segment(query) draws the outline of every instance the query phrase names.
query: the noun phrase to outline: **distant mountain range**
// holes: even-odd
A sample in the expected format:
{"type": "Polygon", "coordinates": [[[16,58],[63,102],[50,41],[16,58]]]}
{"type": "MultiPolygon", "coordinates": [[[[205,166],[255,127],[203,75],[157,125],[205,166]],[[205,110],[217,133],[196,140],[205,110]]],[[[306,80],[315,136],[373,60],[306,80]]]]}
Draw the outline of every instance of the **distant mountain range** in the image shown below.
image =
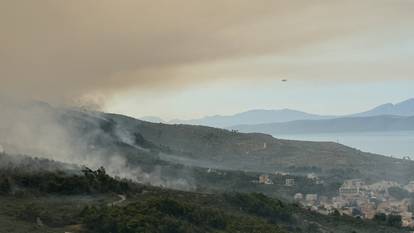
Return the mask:
{"type": "Polygon", "coordinates": [[[273,123],[293,121],[295,120],[312,119],[314,120],[319,119],[326,119],[333,118],[333,116],[326,116],[308,113],[301,111],[289,109],[271,110],[257,109],[226,116],[221,115],[207,116],[202,118],[186,120],[175,119],[170,121],[165,121],[159,117],[153,116],[149,116],[141,117],[140,120],[148,121],[154,123],[181,124],[196,125],[200,125],[220,128],[224,128],[229,127],[234,125],[255,124],[273,123]]]}
{"type": "Polygon", "coordinates": [[[414,130],[414,116],[408,117],[402,116],[382,115],[380,116],[358,117],[348,117],[331,119],[321,120],[303,120],[280,123],[261,124],[251,125],[241,125],[230,127],[231,129],[238,130],[242,132],[255,132],[266,133],[275,135],[280,134],[301,134],[324,133],[356,132],[372,132],[379,131],[383,132],[388,131],[414,130]]]}
{"type": "Polygon", "coordinates": [[[365,112],[354,114],[352,115],[355,116],[374,116],[385,115],[406,116],[414,116],[414,98],[401,102],[396,104],[389,103],[385,104],[384,104],[374,108],[374,109],[365,112]]]}
{"type": "MultiPolygon", "coordinates": [[[[174,120],[167,122],[157,117],[143,117],[142,120],[144,120],[156,123],[184,124],[208,126],[222,128],[239,128],[240,125],[257,125],[289,122],[294,121],[319,120],[323,120],[339,118],[360,117],[381,116],[385,115],[404,116],[414,116],[414,98],[396,104],[388,103],[379,106],[367,111],[359,113],[341,116],[332,116],[312,114],[301,111],[289,109],[273,110],[252,110],[227,116],[218,115],[189,120],[174,120]]],[[[304,124],[307,122],[303,122],[300,124],[304,124]]],[[[249,127],[249,129],[253,129],[253,127],[249,127]]],[[[263,127],[262,125],[257,128],[263,127]]]]}
{"type": "Polygon", "coordinates": [[[223,128],[234,125],[245,124],[254,124],[271,123],[286,122],[295,120],[310,119],[314,120],[319,119],[325,119],[332,118],[332,116],[326,116],[311,114],[304,112],[295,110],[287,109],[283,109],[281,110],[252,110],[244,112],[229,116],[222,116],[218,115],[214,116],[210,116],[198,119],[190,120],[176,120],[168,123],[182,124],[201,125],[214,127],[223,128]]]}

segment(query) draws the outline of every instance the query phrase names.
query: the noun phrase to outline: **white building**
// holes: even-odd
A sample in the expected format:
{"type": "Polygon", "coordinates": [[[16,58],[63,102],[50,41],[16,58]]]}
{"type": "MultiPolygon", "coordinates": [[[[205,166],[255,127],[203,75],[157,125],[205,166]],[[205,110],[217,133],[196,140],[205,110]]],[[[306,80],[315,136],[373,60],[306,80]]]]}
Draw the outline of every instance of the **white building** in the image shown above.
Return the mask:
{"type": "Polygon", "coordinates": [[[339,188],[339,192],[340,196],[346,197],[351,196],[356,196],[360,194],[361,192],[361,191],[359,187],[345,186],[339,188]]]}
{"type": "Polygon", "coordinates": [[[414,192],[414,181],[410,181],[409,184],[405,185],[404,188],[405,189],[409,192],[412,193],[414,192]]]}
{"type": "Polygon", "coordinates": [[[307,173],[307,178],[310,179],[314,180],[319,178],[318,177],[315,173],[309,173],[308,175],[307,173]]]}
{"type": "Polygon", "coordinates": [[[344,181],[343,185],[339,188],[339,193],[341,197],[353,197],[361,195],[363,190],[366,188],[365,184],[362,180],[358,179],[351,179],[353,180],[348,180],[344,181]]]}
{"type": "Polygon", "coordinates": [[[306,194],[305,200],[309,202],[316,202],[318,199],[318,195],[316,194],[306,194]]]}
{"type": "Polygon", "coordinates": [[[285,186],[289,186],[290,187],[295,185],[295,179],[291,178],[287,179],[285,181],[285,186]]]}
{"type": "Polygon", "coordinates": [[[294,196],[294,200],[299,201],[303,200],[303,194],[301,193],[296,193],[294,196]]]}
{"type": "Polygon", "coordinates": [[[369,185],[368,188],[373,191],[385,191],[392,187],[400,187],[402,186],[398,183],[393,181],[382,181],[380,182],[379,182],[369,185]]]}
{"type": "Polygon", "coordinates": [[[278,171],[274,172],[275,175],[286,176],[290,174],[287,172],[278,171]]]}
{"type": "Polygon", "coordinates": [[[337,209],[339,209],[345,206],[349,203],[348,201],[340,197],[334,197],[332,200],[332,204],[333,202],[332,206],[337,209]]]}
{"type": "Polygon", "coordinates": [[[360,179],[350,179],[352,180],[348,180],[344,181],[344,182],[343,186],[350,187],[356,187],[363,188],[361,187],[365,186],[365,182],[360,179]]]}

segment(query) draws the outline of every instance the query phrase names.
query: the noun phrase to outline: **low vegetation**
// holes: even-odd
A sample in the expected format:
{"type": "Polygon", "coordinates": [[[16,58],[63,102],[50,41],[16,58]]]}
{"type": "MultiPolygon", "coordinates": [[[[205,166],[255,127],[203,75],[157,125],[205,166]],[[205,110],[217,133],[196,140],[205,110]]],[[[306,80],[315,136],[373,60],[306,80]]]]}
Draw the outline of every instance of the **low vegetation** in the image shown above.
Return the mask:
{"type": "Polygon", "coordinates": [[[212,194],[177,191],[137,184],[126,180],[115,179],[109,176],[103,168],[92,170],[85,167],[79,171],[64,172],[59,170],[37,171],[30,169],[25,171],[16,166],[12,168],[0,168],[0,232],[18,233],[23,232],[46,233],[65,232],[80,232],[100,233],[104,232],[119,233],[145,232],[158,233],[202,233],[207,232],[222,233],[226,232],[257,233],[267,232],[272,233],[292,232],[297,233],[310,232],[314,233],[323,232],[347,233],[351,232],[366,233],[391,233],[408,232],[404,229],[399,227],[396,219],[378,217],[375,221],[364,221],[338,215],[324,216],[311,212],[296,205],[266,196],[260,193],[221,193],[212,194]],[[120,193],[126,197],[126,201],[118,201],[120,193]]]}

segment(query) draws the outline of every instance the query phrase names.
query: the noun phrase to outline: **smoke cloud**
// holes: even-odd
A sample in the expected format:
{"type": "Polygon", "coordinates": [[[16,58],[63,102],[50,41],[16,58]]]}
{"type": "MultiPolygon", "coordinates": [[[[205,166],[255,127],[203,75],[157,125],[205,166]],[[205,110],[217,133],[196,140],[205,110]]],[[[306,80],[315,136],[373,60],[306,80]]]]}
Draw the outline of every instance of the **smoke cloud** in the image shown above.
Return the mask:
{"type": "Polygon", "coordinates": [[[273,78],[282,74],[292,74],[296,78],[320,78],[329,80],[351,68],[355,72],[348,72],[336,79],[383,78],[393,73],[394,78],[410,78],[413,72],[405,55],[387,60],[355,64],[355,60],[331,62],[313,60],[316,55],[328,55],[328,59],[344,56],[341,51],[311,50],[316,46],[334,41],[357,37],[351,46],[365,48],[370,47],[374,49],[390,45],[392,39],[402,36],[400,32],[410,33],[414,21],[412,13],[414,2],[405,0],[389,1],[306,1],[234,0],[190,1],[186,0],[170,1],[124,0],[120,1],[102,0],[76,0],[72,1],[56,0],[22,1],[7,0],[0,2],[0,92],[4,94],[34,97],[53,102],[96,95],[106,97],[112,93],[131,88],[160,88],[172,90],[195,84],[224,78],[245,79],[273,78]],[[267,56],[272,56],[282,60],[268,60],[264,63],[254,59],[267,56]]]}
{"type": "Polygon", "coordinates": [[[1,112],[0,117],[0,153],[19,154],[49,159],[69,164],[84,165],[94,169],[104,167],[111,176],[126,178],[137,182],[185,190],[196,189],[190,176],[184,176],[167,177],[163,175],[161,166],[156,166],[151,169],[142,169],[139,163],[128,160],[139,153],[150,152],[135,146],[131,135],[126,132],[98,113],[62,108],[57,108],[41,102],[25,102],[0,99],[1,112]],[[115,146],[119,143],[124,143],[136,149],[124,151],[115,146]]]}
{"type": "MultiPolygon", "coordinates": [[[[226,79],[280,79],[280,75],[303,79],[346,80],[384,79],[388,77],[409,79],[413,77],[412,50],[382,51],[381,49],[400,42],[405,38],[412,38],[414,25],[414,2],[405,0],[385,1],[371,0],[327,1],[235,0],[154,0],[39,0],[33,1],[1,0],[0,7],[0,94],[20,98],[35,98],[54,103],[86,101],[87,107],[98,106],[112,94],[132,88],[144,90],[158,89],[174,91],[192,85],[226,79]],[[362,51],[351,55],[344,53],[349,47],[362,51]],[[369,51],[382,52],[376,54],[369,51]]],[[[85,164],[92,167],[105,166],[111,174],[130,178],[143,177],[144,181],[162,185],[166,182],[159,179],[160,170],[153,170],[154,174],[130,167],[125,156],[101,149],[88,142],[90,138],[102,137],[106,134],[98,130],[79,135],[64,123],[58,114],[47,106],[24,105],[8,100],[0,103],[0,153],[4,149],[11,152],[41,156],[65,162],[85,164]]],[[[165,185],[183,185],[182,179],[165,183],[165,185]]]]}

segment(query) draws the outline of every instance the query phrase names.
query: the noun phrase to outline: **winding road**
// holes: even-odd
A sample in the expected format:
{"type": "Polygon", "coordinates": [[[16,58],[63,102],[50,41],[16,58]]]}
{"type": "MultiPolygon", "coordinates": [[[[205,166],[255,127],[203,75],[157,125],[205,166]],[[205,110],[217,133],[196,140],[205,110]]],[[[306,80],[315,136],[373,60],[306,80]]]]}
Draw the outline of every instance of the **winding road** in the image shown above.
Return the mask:
{"type": "Polygon", "coordinates": [[[108,204],[108,206],[116,206],[122,204],[125,200],[126,202],[127,197],[126,199],[126,195],[117,195],[120,199],[114,202],[108,204]]]}

